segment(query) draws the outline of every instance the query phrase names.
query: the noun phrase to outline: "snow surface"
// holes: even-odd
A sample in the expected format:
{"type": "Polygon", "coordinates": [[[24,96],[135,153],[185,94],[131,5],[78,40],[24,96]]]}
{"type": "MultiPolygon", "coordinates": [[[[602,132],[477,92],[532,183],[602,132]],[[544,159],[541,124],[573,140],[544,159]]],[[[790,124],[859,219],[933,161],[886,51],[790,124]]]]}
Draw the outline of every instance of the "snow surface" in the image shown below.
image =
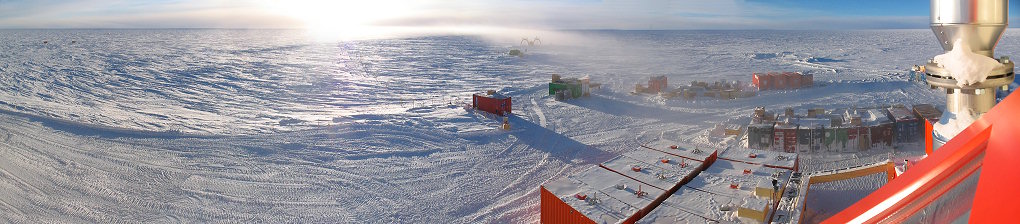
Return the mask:
{"type": "Polygon", "coordinates": [[[745,206],[757,208],[763,208],[769,203],[767,198],[763,198],[753,195],[758,183],[764,181],[769,183],[771,189],[772,174],[782,173],[778,178],[781,184],[785,184],[792,174],[790,170],[772,168],[740,162],[718,160],[668,198],[647,216],[655,218],[643,218],[640,223],[659,223],[678,222],[697,223],[707,221],[730,223],[749,223],[749,221],[738,218],[736,212],[738,207],[745,206]],[[730,211],[722,211],[719,207],[730,207],[730,211]],[[730,184],[738,184],[738,189],[730,188],[730,184]],[[747,174],[743,173],[745,169],[752,171],[747,174]]]}
{"type": "Polygon", "coordinates": [[[695,165],[685,168],[681,168],[677,165],[667,168],[660,167],[661,162],[657,162],[659,159],[645,160],[649,162],[640,161],[627,156],[621,156],[609,160],[601,164],[606,168],[655,187],[664,191],[669,190],[685,177],[690,174],[697,165],[701,165],[696,160],[688,164],[695,165]],[[640,167],[636,172],[632,167],[640,167]]]}
{"type": "Polygon", "coordinates": [[[824,183],[812,184],[807,192],[806,209],[804,212],[802,222],[807,223],[820,223],[826,219],[848,207],[884,185],[887,181],[887,177],[885,173],[876,173],[870,175],[849,179],[824,183]]]}
{"type": "Polygon", "coordinates": [[[948,71],[953,78],[957,80],[957,85],[962,87],[968,85],[978,83],[984,81],[993,69],[1003,66],[998,61],[992,58],[972,52],[969,45],[963,37],[955,41],[953,45],[953,50],[934,57],[934,62],[948,71]]]}
{"type": "Polygon", "coordinates": [[[940,118],[939,122],[933,125],[933,129],[937,136],[943,139],[951,139],[967,128],[979,118],[976,112],[969,108],[961,113],[944,113],[944,117],[940,118]]]}
{"type": "Polygon", "coordinates": [[[777,151],[761,150],[738,147],[731,147],[719,155],[720,158],[745,162],[776,167],[788,168],[792,170],[796,165],[798,154],[794,153],[789,153],[777,151]],[[749,157],[752,153],[756,156],[753,158],[749,157]]]}
{"type": "MultiPolygon", "coordinates": [[[[540,184],[585,170],[645,143],[656,141],[686,142],[717,147],[737,142],[707,137],[712,126],[748,116],[753,108],[841,108],[885,104],[945,103],[944,94],[907,80],[906,70],[941,51],[928,30],[840,31],[575,31],[572,39],[543,38],[543,46],[531,48],[524,58],[504,54],[520,41],[515,37],[489,39],[463,36],[445,36],[324,43],[306,39],[298,31],[276,30],[1,30],[0,39],[0,151],[0,222],[313,222],[342,223],[537,223],[540,184]],[[748,80],[752,71],[814,71],[815,88],[761,92],[759,96],[730,100],[673,101],[650,95],[630,95],[633,85],[653,75],[668,75],[671,85],[711,79],[748,80]],[[495,89],[514,98],[515,115],[510,117],[511,131],[499,130],[499,117],[465,108],[472,93],[495,89]],[[547,96],[547,82],[553,72],[572,78],[587,75],[604,86],[591,97],[559,102],[547,96]]],[[[1007,54],[1020,49],[1012,29],[1001,40],[998,51],[1007,54]]],[[[801,165],[850,158],[849,154],[801,157],[801,165]]]]}
{"type": "MultiPolygon", "coordinates": [[[[630,217],[640,209],[622,201],[620,199],[638,199],[633,192],[634,189],[627,188],[623,189],[610,188],[608,189],[597,189],[592,186],[578,180],[576,174],[570,178],[564,178],[551,181],[543,186],[562,201],[585,216],[590,217],[603,223],[616,223],[630,217]],[[577,195],[586,195],[585,200],[581,200],[575,197],[577,195]],[[622,196],[621,198],[617,198],[613,196],[622,196]],[[605,192],[614,193],[612,195],[605,192]]],[[[580,174],[580,175],[597,174],[602,177],[608,177],[603,174],[614,174],[610,171],[595,167],[580,174]]],[[[615,178],[627,178],[619,175],[608,175],[613,180],[619,180],[615,178]]],[[[614,182],[606,181],[598,183],[616,183],[614,182]]],[[[646,206],[648,203],[641,203],[646,206]]],[[[651,202],[646,200],[641,202],[651,202]]]]}

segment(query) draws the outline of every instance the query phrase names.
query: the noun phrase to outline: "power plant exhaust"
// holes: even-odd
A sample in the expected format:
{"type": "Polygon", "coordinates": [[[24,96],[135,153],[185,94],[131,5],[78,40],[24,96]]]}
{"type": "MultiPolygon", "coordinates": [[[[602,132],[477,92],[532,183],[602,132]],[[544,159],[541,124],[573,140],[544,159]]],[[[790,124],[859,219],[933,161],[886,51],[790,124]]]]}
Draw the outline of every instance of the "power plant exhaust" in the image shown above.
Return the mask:
{"type": "Polygon", "coordinates": [[[943,115],[934,131],[934,148],[939,148],[979,117],[990,110],[995,104],[995,89],[1013,82],[1014,78],[1013,68],[1014,64],[1006,55],[995,59],[994,50],[1008,24],[1008,0],[931,0],[931,28],[946,53],[929,60],[925,67],[926,79],[929,85],[946,90],[947,102],[943,115]],[[973,74],[964,74],[960,71],[968,71],[973,74]]]}

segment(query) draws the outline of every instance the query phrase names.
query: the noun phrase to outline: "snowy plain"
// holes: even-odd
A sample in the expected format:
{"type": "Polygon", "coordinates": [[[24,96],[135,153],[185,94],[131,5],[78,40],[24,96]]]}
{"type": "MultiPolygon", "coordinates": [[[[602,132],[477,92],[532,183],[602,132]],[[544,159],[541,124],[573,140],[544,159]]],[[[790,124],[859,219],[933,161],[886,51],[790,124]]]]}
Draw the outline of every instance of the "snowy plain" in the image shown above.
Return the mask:
{"type": "MultiPolygon", "coordinates": [[[[576,173],[650,141],[680,141],[714,145],[734,144],[704,137],[714,125],[746,117],[754,107],[834,108],[887,104],[944,103],[944,95],[904,76],[909,68],[943,52],[930,31],[923,30],[804,31],[574,31],[542,38],[543,46],[529,47],[524,57],[507,56],[506,51],[519,47],[519,37],[440,36],[334,42],[312,41],[297,30],[2,30],[0,39],[0,173],[0,222],[328,222],[351,223],[534,223],[538,221],[538,186],[549,180],[576,173]],[[740,80],[749,83],[751,72],[806,71],[815,73],[816,88],[761,92],[759,96],[732,100],[682,101],[627,93],[651,75],[666,75],[673,86],[694,81],[740,80]],[[553,72],[570,78],[588,75],[605,86],[588,98],[559,102],[547,95],[546,83],[553,72]],[[510,132],[498,129],[500,118],[466,108],[471,93],[495,89],[514,97],[510,132]]],[[[996,51],[1002,56],[1020,52],[1018,33],[1009,30],[996,51]]],[[[816,158],[841,160],[838,156],[816,158]]]]}

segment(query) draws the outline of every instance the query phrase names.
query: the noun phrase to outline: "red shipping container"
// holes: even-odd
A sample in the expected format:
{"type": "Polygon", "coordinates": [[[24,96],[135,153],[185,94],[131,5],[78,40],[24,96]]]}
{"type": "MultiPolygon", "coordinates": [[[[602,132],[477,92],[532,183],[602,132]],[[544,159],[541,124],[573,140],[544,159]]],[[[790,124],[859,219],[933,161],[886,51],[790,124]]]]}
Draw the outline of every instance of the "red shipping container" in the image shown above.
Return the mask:
{"type": "Polygon", "coordinates": [[[770,150],[773,151],[784,151],[785,149],[785,132],[784,132],[779,129],[775,129],[775,131],[773,135],[773,142],[772,146],[770,150]]]}
{"type": "Polygon", "coordinates": [[[798,128],[794,127],[793,128],[785,129],[781,129],[784,133],[784,151],[789,153],[793,153],[796,152],[797,140],[797,129],[798,128]]]}
{"type": "Polygon", "coordinates": [[[924,119],[924,130],[922,133],[924,136],[925,149],[926,155],[931,155],[933,151],[933,124],[937,121],[928,120],[928,118],[924,119]]]}
{"type": "Polygon", "coordinates": [[[802,88],[803,87],[813,86],[813,74],[801,74],[801,80],[800,84],[802,88]]]}
{"type": "Polygon", "coordinates": [[[757,87],[759,91],[760,90],[768,90],[762,86],[767,83],[764,82],[767,82],[762,74],[756,73],[752,73],[752,82],[753,86],[757,87]]]}
{"type": "Polygon", "coordinates": [[[795,152],[797,147],[797,125],[781,124],[775,127],[774,136],[773,152],[774,151],[791,152],[795,152]]]}
{"type": "Polygon", "coordinates": [[[593,224],[596,223],[569,205],[562,201],[556,196],[547,190],[546,190],[544,186],[540,186],[540,223],[589,223],[593,224]]]}
{"type": "Polygon", "coordinates": [[[768,75],[771,81],[770,89],[774,89],[778,90],[782,89],[786,89],[786,86],[785,79],[781,73],[771,72],[768,75]]]}
{"type": "Polygon", "coordinates": [[[511,113],[511,107],[512,103],[511,97],[498,94],[494,94],[490,95],[478,93],[473,95],[473,107],[483,111],[489,112],[497,115],[504,116],[507,114],[511,113]]]}
{"type": "Polygon", "coordinates": [[[759,91],[766,90],[770,90],[775,88],[773,88],[775,81],[774,77],[775,76],[764,73],[753,73],[752,77],[754,86],[758,88],[759,91]]]}
{"type": "Polygon", "coordinates": [[[883,144],[887,146],[891,146],[893,139],[893,123],[884,123],[879,125],[870,127],[870,132],[872,139],[872,144],[876,145],[883,144]]]}
{"type": "Polygon", "coordinates": [[[938,122],[938,120],[942,115],[942,111],[936,108],[930,104],[918,104],[913,106],[913,113],[918,117],[922,119],[926,119],[934,123],[938,122]]]}
{"type": "Polygon", "coordinates": [[[648,82],[648,89],[653,92],[660,92],[665,89],[666,89],[668,84],[667,79],[667,77],[663,76],[658,76],[654,77],[651,77],[648,82]]]}
{"type": "Polygon", "coordinates": [[[848,136],[848,141],[847,148],[843,151],[857,151],[858,149],[859,142],[858,138],[859,134],[859,129],[855,127],[849,127],[851,128],[847,128],[848,136]]]}
{"type": "Polygon", "coordinates": [[[800,88],[800,78],[799,73],[789,72],[784,72],[783,75],[787,89],[795,89],[800,88]]]}

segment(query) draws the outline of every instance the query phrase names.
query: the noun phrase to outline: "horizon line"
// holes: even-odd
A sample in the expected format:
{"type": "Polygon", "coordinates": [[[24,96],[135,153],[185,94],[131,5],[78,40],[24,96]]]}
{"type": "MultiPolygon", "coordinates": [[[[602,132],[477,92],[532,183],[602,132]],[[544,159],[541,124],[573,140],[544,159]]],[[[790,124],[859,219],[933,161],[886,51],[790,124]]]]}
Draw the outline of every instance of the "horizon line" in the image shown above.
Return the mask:
{"type": "MultiPolygon", "coordinates": [[[[916,28],[861,28],[839,29],[799,29],[777,28],[748,28],[744,29],[736,28],[727,28],[711,29],[707,28],[689,29],[605,29],[601,28],[593,29],[587,29],[583,28],[577,29],[533,29],[535,30],[558,31],[831,31],[844,30],[848,31],[857,30],[902,30],[931,29],[928,27],[920,27],[916,28]]],[[[311,28],[274,28],[270,27],[264,28],[251,28],[211,27],[164,27],[142,28],[105,28],[101,27],[89,28],[34,28],[4,28],[0,27],[0,30],[315,30],[311,28]]],[[[1016,27],[1006,27],[1009,28],[1020,28],[1020,26],[1016,27]]]]}

